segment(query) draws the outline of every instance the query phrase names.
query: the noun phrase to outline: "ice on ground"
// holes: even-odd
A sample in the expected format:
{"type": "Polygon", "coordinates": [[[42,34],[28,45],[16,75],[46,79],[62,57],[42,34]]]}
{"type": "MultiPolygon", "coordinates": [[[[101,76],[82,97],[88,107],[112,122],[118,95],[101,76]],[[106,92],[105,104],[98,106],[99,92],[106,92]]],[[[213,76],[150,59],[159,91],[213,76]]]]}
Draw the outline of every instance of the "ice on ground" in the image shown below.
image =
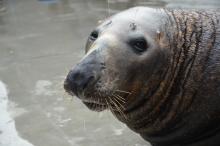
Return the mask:
{"type": "Polygon", "coordinates": [[[85,137],[74,137],[72,138],[67,140],[70,144],[71,142],[71,145],[75,146],[79,146],[79,143],[83,141],[84,139],[85,141],[85,137]]]}
{"type": "Polygon", "coordinates": [[[53,110],[57,112],[61,112],[60,113],[65,111],[65,108],[60,106],[58,107],[54,107],[53,110]]]}
{"type": "Polygon", "coordinates": [[[123,128],[117,128],[113,127],[113,129],[114,135],[118,135],[118,136],[123,134],[124,129],[125,130],[124,126],[123,128]]]}
{"type": "Polygon", "coordinates": [[[52,90],[51,87],[53,85],[51,81],[47,80],[39,80],[36,82],[34,94],[37,95],[43,95],[50,96],[54,95],[55,91],[52,90]]]}
{"type": "Polygon", "coordinates": [[[32,146],[34,145],[25,140],[20,137],[16,130],[15,125],[14,119],[12,119],[10,114],[8,110],[8,91],[5,84],[1,81],[0,82],[0,112],[1,110],[0,119],[0,146],[32,146]]]}
{"type": "Polygon", "coordinates": [[[114,134],[117,135],[122,135],[124,130],[125,129],[114,129],[114,134]]]}
{"type": "Polygon", "coordinates": [[[18,104],[14,102],[10,101],[8,103],[8,107],[10,115],[13,119],[22,115],[28,112],[28,110],[27,112],[24,108],[18,107],[18,104]]]}

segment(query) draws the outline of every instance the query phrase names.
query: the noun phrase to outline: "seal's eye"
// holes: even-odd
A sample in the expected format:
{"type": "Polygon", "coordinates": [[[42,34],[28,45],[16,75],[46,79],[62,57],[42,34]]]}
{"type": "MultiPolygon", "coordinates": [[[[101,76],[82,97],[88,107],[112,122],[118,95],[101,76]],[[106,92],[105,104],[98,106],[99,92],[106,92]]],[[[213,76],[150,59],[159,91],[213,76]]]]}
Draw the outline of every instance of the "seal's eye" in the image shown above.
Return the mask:
{"type": "Polygon", "coordinates": [[[96,30],[92,31],[89,38],[93,41],[97,39],[98,37],[98,32],[99,31],[96,30]]]}
{"type": "Polygon", "coordinates": [[[131,45],[135,52],[139,54],[142,53],[147,50],[148,46],[148,45],[144,37],[139,37],[141,38],[137,38],[130,40],[129,44],[131,45]]]}

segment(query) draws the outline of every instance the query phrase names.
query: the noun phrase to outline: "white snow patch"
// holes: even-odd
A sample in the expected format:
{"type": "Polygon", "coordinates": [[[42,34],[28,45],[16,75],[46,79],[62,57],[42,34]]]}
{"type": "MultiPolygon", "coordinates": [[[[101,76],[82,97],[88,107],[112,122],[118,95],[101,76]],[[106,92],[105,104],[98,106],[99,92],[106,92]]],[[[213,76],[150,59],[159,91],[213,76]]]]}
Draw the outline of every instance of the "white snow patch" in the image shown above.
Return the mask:
{"type": "Polygon", "coordinates": [[[18,107],[18,104],[14,102],[10,101],[8,103],[8,109],[11,109],[9,111],[10,115],[13,119],[22,115],[28,112],[28,111],[25,110],[25,109],[18,107]]]}
{"type": "Polygon", "coordinates": [[[65,110],[65,108],[63,107],[54,107],[53,110],[57,112],[64,112],[65,110]]]}
{"type": "Polygon", "coordinates": [[[59,125],[60,127],[64,127],[66,123],[70,122],[72,119],[70,118],[66,119],[64,119],[59,121],[59,125]]]}
{"type": "Polygon", "coordinates": [[[58,102],[61,101],[63,101],[63,99],[64,98],[60,97],[56,99],[58,102]]]}
{"type": "Polygon", "coordinates": [[[114,0],[108,0],[108,3],[128,3],[128,0],[116,0],[118,1],[114,0]]]}
{"type": "Polygon", "coordinates": [[[113,129],[114,133],[114,135],[122,135],[124,130],[125,129],[113,129]]]}
{"type": "Polygon", "coordinates": [[[98,113],[98,117],[101,118],[103,118],[103,113],[99,112],[101,113],[98,113]]]}
{"type": "Polygon", "coordinates": [[[49,112],[47,112],[46,115],[48,118],[52,118],[51,117],[52,114],[49,112]]]}
{"type": "Polygon", "coordinates": [[[61,121],[60,122],[60,123],[64,124],[62,123],[66,123],[72,120],[71,118],[66,118],[68,119],[64,119],[61,121]]]}
{"type": "Polygon", "coordinates": [[[135,144],[135,146],[150,146],[148,145],[147,145],[135,144]]]}
{"type": "Polygon", "coordinates": [[[101,131],[102,129],[103,128],[98,128],[96,129],[92,132],[96,132],[94,133],[101,131]]]}
{"type": "Polygon", "coordinates": [[[39,37],[44,35],[42,34],[33,33],[31,34],[27,34],[19,36],[17,39],[22,40],[30,38],[39,37]]]}
{"type": "Polygon", "coordinates": [[[79,144],[77,143],[79,143],[85,139],[84,137],[74,137],[70,139],[68,139],[68,141],[69,143],[74,146],[79,146],[79,144]]]}
{"type": "Polygon", "coordinates": [[[111,125],[114,135],[118,135],[116,136],[122,135],[124,131],[126,128],[126,126],[124,124],[121,128],[120,126],[119,128],[112,125],[112,127],[111,125]]]}
{"type": "Polygon", "coordinates": [[[59,126],[61,127],[65,126],[65,124],[73,120],[70,118],[67,119],[63,119],[59,121],[59,126]]]}
{"type": "Polygon", "coordinates": [[[55,90],[54,92],[51,88],[52,84],[53,85],[51,81],[47,80],[39,80],[36,82],[34,94],[37,95],[42,95],[51,96],[55,94],[55,90]]]}
{"type": "Polygon", "coordinates": [[[17,132],[15,127],[15,123],[13,119],[12,119],[10,114],[8,110],[8,92],[5,84],[1,81],[0,82],[0,112],[1,110],[0,119],[0,146],[33,146],[32,144],[25,140],[21,138],[17,132]]]}

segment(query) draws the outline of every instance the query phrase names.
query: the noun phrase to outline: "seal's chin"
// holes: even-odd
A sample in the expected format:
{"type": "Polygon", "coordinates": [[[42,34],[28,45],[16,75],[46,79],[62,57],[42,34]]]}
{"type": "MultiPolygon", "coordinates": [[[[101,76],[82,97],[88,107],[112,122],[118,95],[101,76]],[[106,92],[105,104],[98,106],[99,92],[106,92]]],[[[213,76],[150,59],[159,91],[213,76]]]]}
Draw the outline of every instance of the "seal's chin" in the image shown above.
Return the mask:
{"type": "Polygon", "coordinates": [[[99,112],[104,110],[108,108],[105,98],[104,94],[100,94],[102,93],[97,91],[99,90],[94,87],[96,86],[90,86],[84,89],[85,90],[80,90],[76,92],[76,90],[74,93],[73,87],[66,81],[65,80],[64,86],[65,90],[69,95],[78,97],[90,110],[99,112]]]}
{"type": "Polygon", "coordinates": [[[86,106],[86,107],[93,111],[100,112],[108,108],[107,104],[105,100],[105,97],[101,96],[101,94],[97,94],[97,91],[93,90],[92,91],[88,90],[87,91],[87,92],[82,93],[84,94],[80,94],[77,96],[86,106]]]}

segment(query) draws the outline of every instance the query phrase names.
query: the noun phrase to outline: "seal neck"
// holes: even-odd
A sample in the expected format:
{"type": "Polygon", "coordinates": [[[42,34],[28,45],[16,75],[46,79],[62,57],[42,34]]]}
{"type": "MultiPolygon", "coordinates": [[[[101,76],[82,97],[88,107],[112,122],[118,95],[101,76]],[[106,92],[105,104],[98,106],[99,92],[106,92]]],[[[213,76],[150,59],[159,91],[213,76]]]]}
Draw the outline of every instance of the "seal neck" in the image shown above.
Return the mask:
{"type": "MultiPolygon", "coordinates": [[[[120,120],[125,123],[133,130],[141,134],[142,133],[148,137],[160,136],[164,136],[174,132],[178,129],[184,126],[183,117],[190,116],[187,112],[193,103],[203,77],[207,62],[209,59],[209,54],[216,44],[216,27],[217,23],[214,18],[214,15],[203,12],[191,12],[180,10],[167,11],[168,19],[167,24],[162,30],[167,33],[165,35],[167,41],[166,48],[169,52],[169,59],[161,71],[154,75],[158,77],[148,81],[148,84],[152,82],[151,87],[147,87],[147,91],[142,92],[146,94],[139,95],[138,100],[139,105],[130,113],[126,113],[128,120],[120,120]]],[[[172,139],[171,135],[170,139],[172,139]]]]}

